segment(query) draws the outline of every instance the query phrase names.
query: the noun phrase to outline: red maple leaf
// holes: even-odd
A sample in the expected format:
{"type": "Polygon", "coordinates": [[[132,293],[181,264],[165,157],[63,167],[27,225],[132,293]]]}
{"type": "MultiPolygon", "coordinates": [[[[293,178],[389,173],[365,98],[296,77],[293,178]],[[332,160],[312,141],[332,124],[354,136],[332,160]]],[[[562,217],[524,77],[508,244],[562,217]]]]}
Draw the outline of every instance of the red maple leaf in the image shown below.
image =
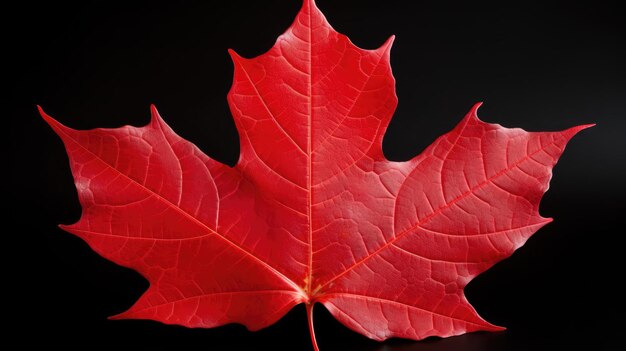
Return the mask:
{"type": "Polygon", "coordinates": [[[121,265],[137,270],[150,281],[150,287],[131,309],[113,318],[149,319],[192,327],[211,327],[238,322],[253,331],[273,324],[298,303],[306,303],[314,346],[312,306],[319,301],[344,325],[372,339],[381,340],[391,337],[419,339],[434,335],[444,337],[473,331],[502,329],[483,320],[466,300],[462,289],[473,278],[520,247],[536,231],[551,220],[538,215],[539,201],[548,187],[552,169],[570,138],[587,126],[578,126],[564,131],[531,133],[482,122],[476,117],[477,104],[454,130],[440,137],[420,155],[406,162],[390,162],[383,157],[381,141],[397,103],[389,59],[393,36],[377,50],[361,50],[332,28],[312,0],[306,0],[293,25],[280,37],[270,51],[254,59],[245,59],[230,51],[235,65],[234,83],[228,98],[241,140],[241,156],[235,168],[214,161],[170,129],[152,106],[152,119],[148,126],[80,131],[67,128],[41,111],[44,118],[65,143],[83,211],[79,222],[62,228],[84,239],[97,253],[121,265]]]}

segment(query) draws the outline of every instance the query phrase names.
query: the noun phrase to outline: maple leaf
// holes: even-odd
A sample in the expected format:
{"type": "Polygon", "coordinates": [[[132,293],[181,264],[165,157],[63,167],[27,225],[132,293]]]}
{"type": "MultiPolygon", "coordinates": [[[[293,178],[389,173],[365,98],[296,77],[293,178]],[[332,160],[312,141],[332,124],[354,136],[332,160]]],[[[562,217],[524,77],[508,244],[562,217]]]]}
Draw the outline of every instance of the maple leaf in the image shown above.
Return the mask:
{"type": "Polygon", "coordinates": [[[235,66],[234,81],[228,99],[241,139],[241,156],[235,167],[225,166],[202,153],[197,147],[172,132],[152,105],[152,120],[147,126],[79,131],[64,126],[40,110],[42,116],[65,143],[83,212],[79,222],[62,228],[84,239],[97,253],[119,264],[136,270],[149,280],[151,286],[132,307],[114,318],[149,319],[192,327],[212,327],[238,322],[253,331],[273,324],[298,303],[306,303],[312,341],[317,351],[313,326],[313,305],[319,301],[345,326],[375,340],[397,337],[420,339],[435,335],[445,337],[473,331],[502,329],[483,320],[467,301],[462,290],[470,280],[519,248],[533,233],[551,220],[538,215],[539,200],[547,189],[553,167],[570,139],[587,125],[556,132],[531,133],[481,122],[476,115],[478,103],[452,131],[440,137],[420,155],[406,162],[388,162],[382,152],[382,139],[397,102],[389,58],[393,36],[377,50],[361,50],[331,27],[312,0],[306,0],[295,21],[269,52],[249,60],[230,51],[235,66]]]}

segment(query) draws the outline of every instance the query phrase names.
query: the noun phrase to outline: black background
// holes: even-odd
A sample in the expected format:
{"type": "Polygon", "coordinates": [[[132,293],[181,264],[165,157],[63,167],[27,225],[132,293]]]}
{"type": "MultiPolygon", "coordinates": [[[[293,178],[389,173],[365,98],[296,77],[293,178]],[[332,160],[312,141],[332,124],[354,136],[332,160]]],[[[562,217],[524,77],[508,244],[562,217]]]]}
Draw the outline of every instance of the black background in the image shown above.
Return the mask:
{"type": "MultiPolygon", "coordinates": [[[[541,213],[556,220],[541,230],[511,257],[475,279],[466,290],[469,299],[484,318],[509,329],[500,333],[477,333],[446,339],[432,338],[422,342],[394,340],[383,343],[372,342],[339,325],[320,305],[316,309],[316,327],[321,350],[548,350],[558,347],[577,346],[596,350],[618,345],[624,327],[615,310],[623,306],[624,294],[616,285],[623,281],[621,243],[626,175],[626,33],[622,11],[598,1],[569,4],[534,5],[524,2],[501,2],[497,5],[367,0],[317,1],[333,26],[363,48],[376,48],[392,33],[397,35],[391,58],[400,102],[383,144],[385,153],[392,160],[404,160],[416,155],[439,135],[451,129],[477,100],[486,102],[479,112],[483,120],[531,130],[559,130],[578,124],[596,122],[598,126],[575,137],[555,169],[551,188],[541,204],[541,213]]],[[[9,121],[7,155],[12,181],[7,183],[9,215],[3,231],[4,275],[4,319],[29,336],[18,340],[25,345],[38,342],[78,349],[95,345],[185,349],[240,350],[259,348],[310,350],[304,307],[298,306],[277,324],[254,334],[235,324],[214,329],[189,329],[146,321],[108,321],[106,317],[126,310],[147,287],[147,282],[133,271],[112,264],[91,251],[85,243],[55,227],[59,223],[73,223],[79,218],[80,209],[62,143],[37,115],[36,103],[62,122],[77,129],[147,124],[150,103],[154,103],[175,131],[218,160],[233,164],[238,156],[237,135],[225,100],[234,69],[226,51],[229,47],[249,58],[267,50],[292,21],[300,6],[300,1],[233,1],[222,3],[214,1],[116,3],[109,1],[85,1],[75,4],[21,2],[18,9],[3,11],[5,69],[4,119],[9,121]]]]}

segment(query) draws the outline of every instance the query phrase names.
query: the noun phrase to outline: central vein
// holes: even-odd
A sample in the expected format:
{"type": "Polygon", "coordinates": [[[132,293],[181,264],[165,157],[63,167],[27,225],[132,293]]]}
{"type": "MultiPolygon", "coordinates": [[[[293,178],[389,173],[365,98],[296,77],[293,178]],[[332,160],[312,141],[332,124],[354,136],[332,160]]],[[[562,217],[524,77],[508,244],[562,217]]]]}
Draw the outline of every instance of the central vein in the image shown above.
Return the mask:
{"type": "Polygon", "coordinates": [[[309,20],[308,27],[308,94],[309,100],[307,118],[307,156],[308,162],[307,173],[307,200],[308,234],[309,251],[308,254],[308,275],[306,278],[305,292],[310,296],[313,276],[312,271],[312,262],[313,248],[312,235],[313,231],[312,226],[312,171],[312,143],[313,99],[312,86],[313,88],[312,53],[312,34],[313,30],[312,25],[312,9],[308,8],[308,18],[309,20]]]}

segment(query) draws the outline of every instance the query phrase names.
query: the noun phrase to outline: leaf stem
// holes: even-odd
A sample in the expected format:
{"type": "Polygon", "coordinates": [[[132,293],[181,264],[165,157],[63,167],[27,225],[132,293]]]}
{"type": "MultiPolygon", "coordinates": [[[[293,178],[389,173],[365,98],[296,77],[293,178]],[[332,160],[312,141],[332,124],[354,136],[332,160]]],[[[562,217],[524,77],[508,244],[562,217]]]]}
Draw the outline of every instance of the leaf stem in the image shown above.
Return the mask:
{"type": "Polygon", "coordinates": [[[319,350],[316,339],[313,322],[313,310],[315,302],[307,302],[306,305],[307,317],[309,330],[314,350],[315,351],[319,351],[319,350]]]}

